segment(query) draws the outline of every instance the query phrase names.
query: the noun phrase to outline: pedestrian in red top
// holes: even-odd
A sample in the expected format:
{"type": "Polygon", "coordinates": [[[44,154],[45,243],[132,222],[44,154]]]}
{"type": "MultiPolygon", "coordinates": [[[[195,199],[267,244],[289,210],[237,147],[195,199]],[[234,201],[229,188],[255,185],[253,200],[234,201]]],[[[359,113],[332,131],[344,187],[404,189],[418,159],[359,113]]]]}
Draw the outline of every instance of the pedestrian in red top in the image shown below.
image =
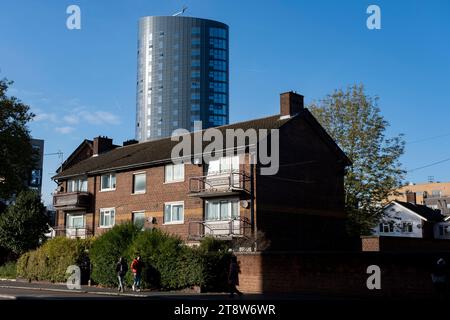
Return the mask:
{"type": "Polygon", "coordinates": [[[131,268],[133,275],[134,281],[132,286],[132,290],[135,291],[139,292],[140,290],[141,281],[142,267],[142,262],[140,256],[137,256],[133,261],[131,264],[131,268]]]}

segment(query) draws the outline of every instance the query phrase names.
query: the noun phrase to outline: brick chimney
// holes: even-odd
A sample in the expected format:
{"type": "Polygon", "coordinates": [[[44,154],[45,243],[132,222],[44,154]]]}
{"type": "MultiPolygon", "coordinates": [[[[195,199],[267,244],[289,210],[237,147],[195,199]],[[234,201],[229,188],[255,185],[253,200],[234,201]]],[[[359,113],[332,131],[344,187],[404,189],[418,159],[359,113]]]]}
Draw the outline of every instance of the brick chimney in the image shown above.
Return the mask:
{"type": "Polygon", "coordinates": [[[281,118],[288,118],[297,114],[304,108],[304,99],[303,95],[298,94],[295,92],[291,91],[289,92],[281,93],[280,96],[280,114],[281,118]]]}
{"type": "Polygon", "coordinates": [[[93,139],[93,156],[97,156],[100,154],[111,150],[114,149],[113,143],[113,140],[105,136],[98,136],[93,139]]]}
{"type": "Polygon", "coordinates": [[[416,193],[414,192],[407,191],[406,194],[406,202],[414,204],[418,203],[417,202],[416,197],[416,193]]]}

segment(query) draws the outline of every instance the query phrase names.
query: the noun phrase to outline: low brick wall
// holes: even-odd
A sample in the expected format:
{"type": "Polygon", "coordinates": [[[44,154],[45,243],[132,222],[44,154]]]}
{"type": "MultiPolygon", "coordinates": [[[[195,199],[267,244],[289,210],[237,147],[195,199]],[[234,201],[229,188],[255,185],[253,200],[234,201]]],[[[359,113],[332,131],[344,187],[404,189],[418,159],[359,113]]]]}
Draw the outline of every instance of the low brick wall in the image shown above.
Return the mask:
{"type": "Polygon", "coordinates": [[[361,246],[362,251],[400,252],[431,252],[450,251],[450,240],[442,239],[428,239],[414,238],[400,237],[378,236],[363,236],[361,239],[361,246]]]}
{"type": "Polygon", "coordinates": [[[236,253],[241,271],[239,276],[240,284],[239,289],[247,293],[324,293],[361,296],[410,297],[429,297],[433,292],[430,273],[433,262],[439,257],[444,257],[450,262],[450,251],[438,253],[392,253],[370,252],[278,252],[236,253]],[[368,290],[366,283],[368,278],[367,269],[369,265],[378,265],[381,270],[381,290],[368,290]]]}

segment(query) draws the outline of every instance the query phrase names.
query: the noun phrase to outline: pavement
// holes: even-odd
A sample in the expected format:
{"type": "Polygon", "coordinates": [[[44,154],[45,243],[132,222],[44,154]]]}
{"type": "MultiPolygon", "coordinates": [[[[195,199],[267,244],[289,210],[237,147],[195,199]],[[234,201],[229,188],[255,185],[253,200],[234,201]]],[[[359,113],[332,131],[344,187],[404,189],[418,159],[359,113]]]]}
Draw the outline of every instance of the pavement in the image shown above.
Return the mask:
{"type": "Polygon", "coordinates": [[[109,300],[113,299],[124,300],[155,300],[166,301],[183,300],[187,301],[192,300],[198,301],[201,300],[209,301],[222,300],[237,301],[266,300],[298,300],[307,301],[326,300],[331,301],[348,300],[348,298],[334,296],[313,294],[278,294],[274,295],[260,294],[245,294],[241,297],[230,298],[227,293],[199,293],[191,291],[154,291],[146,290],[139,292],[133,292],[130,288],[123,293],[118,292],[115,288],[105,288],[94,286],[81,286],[81,289],[70,289],[64,284],[59,284],[43,282],[32,282],[13,280],[0,280],[0,300],[45,299],[45,300],[74,299],[80,299],[109,300]]]}

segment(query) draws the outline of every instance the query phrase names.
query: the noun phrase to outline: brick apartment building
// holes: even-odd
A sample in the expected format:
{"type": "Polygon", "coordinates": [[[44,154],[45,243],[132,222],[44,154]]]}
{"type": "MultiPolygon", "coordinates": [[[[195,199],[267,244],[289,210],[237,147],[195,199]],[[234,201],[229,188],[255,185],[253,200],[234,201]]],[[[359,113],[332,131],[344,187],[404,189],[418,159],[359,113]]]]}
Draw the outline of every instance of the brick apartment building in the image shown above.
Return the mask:
{"type": "Polygon", "coordinates": [[[264,250],[299,250],[338,249],[345,245],[344,180],[345,169],[351,162],[303,104],[303,96],[289,91],[280,95],[280,114],[264,118],[217,127],[222,133],[227,129],[279,129],[279,171],[273,175],[261,175],[263,166],[259,161],[255,164],[250,163],[250,147],[247,139],[235,148],[245,150],[244,154],[225,157],[205,164],[192,157],[190,164],[174,164],[171,159],[171,151],[178,142],[169,138],[139,143],[127,142],[122,146],[115,146],[110,138],[102,137],[83,141],[62,166],[54,179],[58,185],[57,191],[54,195],[54,205],[57,210],[57,233],[71,237],[83,237],[100,234],[116,224],[128,221],[141,222],[144,228],[159,228],[167,232],[181,236],[187,243],[196,243],[205,236],[209,235],[235,241],[244,246],[253,246],[255,238],[265,238],[264,250]]]}

